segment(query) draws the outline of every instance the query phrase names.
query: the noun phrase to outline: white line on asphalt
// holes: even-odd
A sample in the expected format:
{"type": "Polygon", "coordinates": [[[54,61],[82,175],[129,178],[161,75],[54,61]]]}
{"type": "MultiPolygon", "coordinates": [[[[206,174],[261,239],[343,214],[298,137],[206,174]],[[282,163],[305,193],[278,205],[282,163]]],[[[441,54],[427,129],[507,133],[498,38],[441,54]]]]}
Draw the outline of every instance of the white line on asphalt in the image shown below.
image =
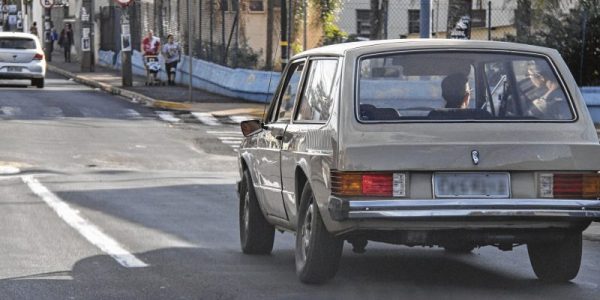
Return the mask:
{"type": "Polygon", "coordinates": [[[168,111],[156,111],[156,113],[161,120],[172,123],[178,123],[182,120],[176,117],[175,117],[173,113],[168,111]]]}
{"type": "Polygon", "coordinates": [[[55,118],[64,117],[64,115],[62,109],[58,107],[45,107],[44,110],[43,115],[46,117],[50,117],[55,118]]]}
{"type": "Polygon", "coordinates": [[[201,122],[207,125],[212,126],[216,126],[221,124],[215,117],[208,113],[200,112],[192,112],[192,115],[201,122]]]}
{"type": "Polygon", "coordinates": [[[207,131],[207,133],[216,135],[225,134],[230,134],[242,136],[242,135],[241,131],[207,131]]]}
{"type": "Polygon", "coordinates": [[[221,140],[222,143],[230,145],[237,145],[241,143],[241,141],[237,141],[225,140],[221,140]]]}
{"type": "Polygon", "coordinates": [[[121,265],[128,268],[132,268],[147,267],[148,265],[123,248],[117,241],[104,233],[96,226],[82,217],[77,210],[72,208],[49,190],[31,175],[21,176],[24,183],[26,183],[30,189],[53,209],[65,222],[76,230],[91,243],[115,259],[121,265]]]}
{"type": "Polygon", "coordinates": [[[244,121],[249,120],[255,119],[254,117],[250,116],[230,116],[229,118],[235,122],[236,123],[240,123],[244,121]]]}
{"type": "Polygon", "coordinates": [[[133,118],[140,118],[142,117],[138,112],[133,109],[126,109],[124,110],[124,114],[126,117],[133,118]]]}
{"type": "Polygon", "coordinates": [[[21,114],[21,109],[20,107],[4,106],[0,109],[4,115],[10,116],[19,115],[21,114]]]}
{"type": "Polygon", "coordinates": [[[245,139],[243,137],[239,137],[235,136],[237,137],[223,136],[219,136],[218,138],[221,140],[226,140],[241,141],[245,139]]]}

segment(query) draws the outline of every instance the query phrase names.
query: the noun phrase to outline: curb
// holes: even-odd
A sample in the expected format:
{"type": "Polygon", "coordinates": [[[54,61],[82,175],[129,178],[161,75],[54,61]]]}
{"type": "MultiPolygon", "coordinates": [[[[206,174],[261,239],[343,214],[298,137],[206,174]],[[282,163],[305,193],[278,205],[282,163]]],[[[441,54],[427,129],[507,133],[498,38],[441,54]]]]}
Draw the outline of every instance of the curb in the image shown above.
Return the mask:
{"type": "Polygon", "coordinates": [[[92,87],[97,88],[113,95],[121,96],[128,99],[130,103],[142,104],[150,107],[157,108],[177,110],[190,111],[191,106],[183,103],[159,100],[152,98],[136,92],[131,91],[108,84],[94,81],[52,65],[48,63],[47,68],[50,71],[72,79],[77,82],[92,87]]]}

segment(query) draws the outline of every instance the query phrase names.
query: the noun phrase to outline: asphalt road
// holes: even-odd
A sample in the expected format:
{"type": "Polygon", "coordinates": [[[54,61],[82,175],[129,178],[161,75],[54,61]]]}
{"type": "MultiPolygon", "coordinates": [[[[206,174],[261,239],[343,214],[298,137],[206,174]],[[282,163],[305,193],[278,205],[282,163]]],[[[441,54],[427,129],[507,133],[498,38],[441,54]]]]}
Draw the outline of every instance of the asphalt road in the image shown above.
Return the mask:
{"type": "Polygon", "coordinates": [[[44,90],[0,82],[0,236],[0,299],[362,299],[515,299],[597,299],[600,294],[600,242],[584,241],[584,261],[579,275],[572,283],[556,285],[542,283],[535,279],[524,246],[507,253],[489,247],[478,249],[469,255],[451,255],[438,248],[410,248],[371,243],[364,255],[354,254],[349,247],[345,247],[340,270],[335,279],[323,286],[306,286],[297,281],[294,269],[293,234],[277,234],[273,254],[268,256],[244,256],[239,249],[236,194],[234,184],[238,176],[233,142],[239,129],[233,125],[172,124],[162,121],[153,111],[51,75],[44,90]]]}

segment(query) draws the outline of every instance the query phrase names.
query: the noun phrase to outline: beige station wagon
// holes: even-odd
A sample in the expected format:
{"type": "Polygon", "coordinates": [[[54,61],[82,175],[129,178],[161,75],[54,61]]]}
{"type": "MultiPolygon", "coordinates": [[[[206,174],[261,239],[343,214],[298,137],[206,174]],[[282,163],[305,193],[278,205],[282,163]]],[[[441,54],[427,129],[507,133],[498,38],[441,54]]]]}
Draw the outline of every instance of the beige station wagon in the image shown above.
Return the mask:
{"type": "Polygon", "coordinates": [[[526,244],[534,272],[540,279],[548,281],[569,281],[578,274],[582,253],[582,233],[592,221],[600,221],[600,146],[596,132],[576,83],[558,52],[551,49],[511,43],[445,40],[388,40],[342,44],[310,50],[293,57],[286,68],[264,120],[242,122],[242,131],[246,137],[239,150],[239,167],[242,179],[238,186],[241,247],[245,254],[267,254],[272,251],[275,229],[296,233],[295,257],[297,274],[303,283],[320,283],[332,278],[338,269],[344,241],[351,243],[355,252],[363,253],[368,240],[412,246],[440,246],[451,252],[471,252],[475,247],[494,246],[506,251],[526,244]]]}

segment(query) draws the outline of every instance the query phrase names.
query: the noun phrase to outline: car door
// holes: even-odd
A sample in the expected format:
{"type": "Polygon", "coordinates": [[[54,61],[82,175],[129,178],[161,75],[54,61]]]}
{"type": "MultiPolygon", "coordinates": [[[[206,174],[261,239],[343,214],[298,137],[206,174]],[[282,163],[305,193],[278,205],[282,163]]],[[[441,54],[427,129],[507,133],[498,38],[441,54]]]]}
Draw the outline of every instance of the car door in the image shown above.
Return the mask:
{"type": "Polygon", "coordinates": [[[281,170],[281,151],[283,135],[291,119],[294,106],[300,86],[302,82],[305,60],[293,62],[287,70],[284,83],[275,102],[272,106],[267,120],[265,128],[260,134],[256,159],[257,176],[256,181],[263,197],[263,206],[268,215],[287,220],[287,214],[283,202],[282,193],[281,170]]]}

